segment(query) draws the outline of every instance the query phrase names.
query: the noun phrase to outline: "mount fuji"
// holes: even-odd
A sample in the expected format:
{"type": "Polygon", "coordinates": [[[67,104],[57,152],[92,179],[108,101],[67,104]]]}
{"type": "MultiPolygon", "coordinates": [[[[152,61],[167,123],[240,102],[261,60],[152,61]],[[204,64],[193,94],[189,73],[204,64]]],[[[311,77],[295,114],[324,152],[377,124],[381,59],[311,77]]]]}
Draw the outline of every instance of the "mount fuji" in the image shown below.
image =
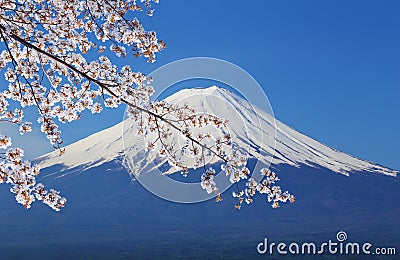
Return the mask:
{"type": "MultiPolygon", "coordinates": [[[[214,86],[203,89],[185,89],[164,99],[175,104],[188,104],[199,111],[213,114],[228,119],[228,128],[236,144],[248,151],[250,164],[257,162],[274,170],[280,177],[279,185],[296,195],[296,202],[273,210],[263,197],[257,197],[252,205],[236,211],[230,189],[224,193],[222,202],[207,201],[193,204],[180,204],[167,201],[153,195],[132,179],[123,165],[129,162],[135,174],[148,174],[142,170],[154,167],[154,156],[143,156],[143,147],[135,135],[135,129],[129,119],[65,147],[67,152],[61,157],[56,151],[35,159],[42,169],[40,181],[61,191],[68,200],[67,206],[56,214],[38,202],[28,211],[19,208],[10,196],[1,196],[0,222],[6,223],[0,231],[3,239],[0,248],[10,257],[19,258],[28,252],[31,256],[45,258],[161,258],[168,255],[173,258],[228,258],[261,257],[256,250],[257,244],[265,238],[277,241],[326,241],[334,238],[339,230],[346,230],[349,241],[367,241],[377,246],[394,246],[400,243],[400,196],[398,171],[351,156],[321,143],[291,128],[232,92],[214,86]]],[[[169,168],[165,172],[172,173],[175,169],[169,168]]],[[[217,164],[213,158],[208,164],[217,164]]],[[[190,175],[201,174],[193,170],[190,175]]],[[[0,187],[5,195],[5,187],[0,187]]]]}
{"type": "MultiPolygon", "coordinates": [[[[300,133],[279,121],[269,114],[257,108],[243,98],[225,89],[213,86],[205,89],[184,89],[164,99],[168,102],[175,104],[188,104],[198,111],[213,114],[228,120],[228,128],[234,138],[234,142],[241,147],[245,147],[251,157],[260,159],[261,163],[268,166],[272,161],[272,165],[286,165],[296,167],[303,165],[314,167],[320,167],[349,176],[350,172],[362,171],[396,177],[398,171],[381,166],[374,163],[362,160],[336,150],[318,142],[307,136],[300,133]]],[[[57,151],[43,156],[38,159],[42,168],[47,168],[57,164],[69,169],[76,167],[87,169],[109,162],[115,161],[125,149],[129,150],[131,142],[137,144],[135,130],[130,122],[124,121],[112,127],[99,132],[66,147],[67,153],[60,157],[57,151]]],[[[141,166],[149,164],[156,158],[145,158],[146,162],[142,162],[141,166]]],[[[130,154],[129,157],[136,158],[136,154],[130,154]]],[[[141,149],[135,149],[134,153],[141,152],[141,149]]]]}

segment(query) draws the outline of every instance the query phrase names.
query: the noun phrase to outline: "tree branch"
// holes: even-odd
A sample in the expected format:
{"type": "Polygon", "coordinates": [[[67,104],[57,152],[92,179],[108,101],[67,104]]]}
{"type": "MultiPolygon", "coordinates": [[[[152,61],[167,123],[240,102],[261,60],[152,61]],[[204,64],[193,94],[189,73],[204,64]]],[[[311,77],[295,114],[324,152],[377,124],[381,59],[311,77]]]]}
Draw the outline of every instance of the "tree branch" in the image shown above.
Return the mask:
{"type": "MultiPolygon", "coordinates": [[[[107,91],[113,96],[117,98],[124,103],[133,108],[146,113],[166,123],[173,128],[179,132],[182,132],[180,128],[163,117],[151,111],[131,103],[125,99],[124,99],[119,96],[107,86],[100,81],[96,79],[91,77],[85,73],[79,70],[70,64],[67,63],[58,57],[43,50],[17,35],[16,35],[11,32],[9,36],[10,37],[29,48],[30,48],[48,57],[54,61],[60,63],[72,71],[76,73],[86,79],[94,83],[103,89],[107,91]]],[[[185,133],[185,137],[209,151],[219,158],[225,162],[228,162],[228,160],[197,140],[193,138],[189,135],[185,133]]],[[[2,25],[0,25],[0,30],[5,32],[6,28],[2,25]]]]}

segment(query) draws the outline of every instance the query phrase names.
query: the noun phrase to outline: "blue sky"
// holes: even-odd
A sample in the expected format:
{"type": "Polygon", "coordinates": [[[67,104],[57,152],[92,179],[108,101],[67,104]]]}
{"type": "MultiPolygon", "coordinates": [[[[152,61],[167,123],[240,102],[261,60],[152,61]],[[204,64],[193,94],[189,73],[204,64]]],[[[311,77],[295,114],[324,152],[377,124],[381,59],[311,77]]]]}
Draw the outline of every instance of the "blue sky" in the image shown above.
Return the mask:
{"type": "MultiPolygon", "coordinates": [[[[154,29],[167,44],[167,48],[157,57],[157,62],[149,65],[142,59],[128,58],[118,62],[130,64],[145,73],[149,73],[160,66],[179,59],[198,56],[215,57],[229,61],[241,67],[251,74],[261,85],[268,96],[277,119],[307,135],[330,146],[364,159],[376,162],[392,168],[400,169],[399,149],[400,141],[399,99],[400,95],[400,28],[400,1],[304,1],[195,1],[162,0],[157,6],[153,18],[145,18],[141,21],[147,29],[154,29]]],[[[122,119],[123,109],[105,112],[92,118],[83,119],[79,122],[63,127],[65,143],[70,143],[90,134],[113,125],[122,119]]]]}

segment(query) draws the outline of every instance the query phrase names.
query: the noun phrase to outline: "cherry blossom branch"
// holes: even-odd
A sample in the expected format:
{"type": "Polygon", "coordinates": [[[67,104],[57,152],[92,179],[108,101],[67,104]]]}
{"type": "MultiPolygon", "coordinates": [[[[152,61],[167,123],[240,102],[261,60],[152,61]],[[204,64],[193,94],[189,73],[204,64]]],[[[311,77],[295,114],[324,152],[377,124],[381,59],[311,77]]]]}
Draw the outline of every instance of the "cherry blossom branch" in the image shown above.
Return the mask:
{"type": "MultiPolygon", "coordinates": [[[[100,81],[91,77],[82,71],[77,69],[56,56],[45,51],[30,43],[24,39],[12,33],[11,32],[10,37],[24,45],[44,55],[45,55],[53,60],[62,64],[66,67],[88,80],[94,83],[111,94],[113,96],[117,98],[129,106],[142,112],[144,112],[165,122],[177,131],[181,132],[182,130],[168,120],[161,116],[151,111],[133,104],[119,96],[107,86],[100,81]]],[[[200,142],[193,138],[188,134],[184,134],[188,139],[207,150],[211,152],[216,156],[225,162],[228,162],[225,158],[214,151],[200,142]]],[[[5,28],[0,24],[0,30],[5,31],[5,28]]]]}
{"type": "MultiPolygon", "coordinates": [[[[99,113],[102,109],[100,102],[93,103],[95,98],[103,99],[105,107],[117,107],[122,103],[126,104],[140,126],[138,132],[149,134],[157,132],[158,139],[148,142],[148,148],[154,148],[160,141],[161,147],[160,154],[166,154],[176,167],[187,171],[188,167],[184,161],[184,155],[195,155],[194,168],[202,162],[205,173],[201,176],[202,186],[208,193],[213,192],[218,195],[217,201],[221,200],[214,178],[215,170],[205,168],[205,150],[210,155],[222,161],[225,173],[238,189],[238,181],[249,178],[251,172],[246,167],[247,158],[239,150],[226,153],[225,147],[231,144],[229,135],[223,135],[226,125],[220,118],[209,115],[199,115],[188,106],[179,107],[165,102],[149,102],[149,97],[154,90],[144,82],[149,80],[141,72],[133,73],[129,66],[123,66],[119,72],[114,64],[105,56],[100,56],[97,61],[88,62],[85,57],[89,50],[98,46],[88,35],[96,36],[99,41],[112,41],[110,48],[118,57],[126,55],[125,46],[131,47],[137,57],[143,54],[151,62],[155,62],[155,54],[165,48],[165,44],[158,39],[155,32],[145,30],[138,19],[129,20],[124,17],[128,11],[143,10],[140,5],[147,6],[149,16],[153,15],[150,5],[151,0],[142,0],[138,3],[132,0],[110,2],[106,0],[71,0],[67,2],[34,2],[24,1],[22,6],[1,0],[3,4],[0,8],[4,10],[0,17],[0,32],[7,49],[1,53],[0,68],[4,68],[8,63],[12,62],[14,70],[9,67],[5,75],[9,83],[9,90],[0,93],[0,103],[5,107],[0,109],[0,118],[14,118],[12,122],[18,122],[22,116],[22,109],[7,113],[8,99],[13,99],[20,102],[21,107],[36,105],[41,115],[38,119],[42,130],[56,149],[60,149],[60,132],[53,119],[57,117],[63,123],[80,119],[82,110],[91,109],[92,113],[99,113]],[[193,135],[196,130],[208,125],[215,127],[220,132],[216,135],[204,134],[193,135]],[[176,146],[173,131],[180,132],[185,140],[184,146],[179,150],[176,146]],[[53,89],[41,85],[46,76],[53,89]],[[92,84],[98,86],[97,90],[89,89],[92,84]],[[209,145],[208,141],[213,141],[214,145],[209,145]],[[20,82],[20,76],[26,83],[20,82]],[[65,83],[64,78],[72,84],[65,83]],[[42,76],[38,76],[41,68],[42,76]],[[141,117],[135,117],[139,112],[141,117]]],[[[256,189],[267,194],[276,208],[278,201],[288,201],[289,195],[281,192],[278,186],[268,186],[278,179],[269,173],[266,183],[250,178],[244,191],[238,191],[235,197],[239,198],[238,209],[243,201],[242,197],[246,194],[246,202],[251,204],[256,189]]],[[[100,46],[99,53],[104,51],[107,46],[100,46]]]]}

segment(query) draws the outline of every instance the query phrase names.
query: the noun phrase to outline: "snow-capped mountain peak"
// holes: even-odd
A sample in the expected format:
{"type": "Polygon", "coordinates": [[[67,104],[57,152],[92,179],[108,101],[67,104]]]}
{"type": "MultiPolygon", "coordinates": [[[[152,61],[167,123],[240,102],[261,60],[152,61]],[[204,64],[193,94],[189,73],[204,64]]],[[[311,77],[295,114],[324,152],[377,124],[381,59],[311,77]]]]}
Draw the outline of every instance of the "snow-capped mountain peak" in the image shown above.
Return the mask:
{"type": "MultiPolygon", "coordinates": [[[[232,135],[236,137],[234,141],[241,147],[246,147],[250,155],[260,160],[264,164],[268,166],[271,162],[275,165],[286,164],[296,167],[307,165],[311,167],[322,167],[346,175],[352,172],[361,171],[396,176],[398,171],[381,166],[374,163],[362,160],[329,147],[291,128],[232,92],[218,87],[213,86],[208,88],[184,89],[166,98],[167,102],[178,104],[186,103],[195,108],[200,112],[210,113],[229,120],[228,127],[232,135]]],[[[96,133],[66,147],[66,153],[60,157],[57,151],[44,155],[37,159],[43,169],[60,163],[66,168],[73,168],[77,167],[90,168],[118,159],[125,148],[129,147],[129,141],[124,143],[122,136],[134,137],[130,134],[132,130],[126,122],[122,122],[114,126],[96,133]]]]}

